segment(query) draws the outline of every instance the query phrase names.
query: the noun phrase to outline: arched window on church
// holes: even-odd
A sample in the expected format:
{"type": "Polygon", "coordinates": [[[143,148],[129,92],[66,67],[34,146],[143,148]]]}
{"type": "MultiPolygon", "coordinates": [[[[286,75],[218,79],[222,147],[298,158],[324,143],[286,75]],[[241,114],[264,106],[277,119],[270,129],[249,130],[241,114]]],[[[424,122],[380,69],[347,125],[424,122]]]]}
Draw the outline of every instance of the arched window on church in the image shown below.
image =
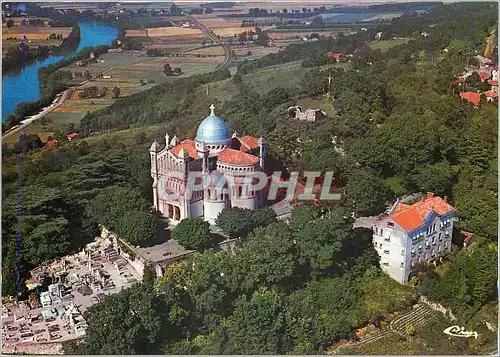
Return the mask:
{"type": "Polygon", "coordinates": [[[238,188],[238,196],[239,198],[242,197],[242,188],[240,185],[238,188]]]}

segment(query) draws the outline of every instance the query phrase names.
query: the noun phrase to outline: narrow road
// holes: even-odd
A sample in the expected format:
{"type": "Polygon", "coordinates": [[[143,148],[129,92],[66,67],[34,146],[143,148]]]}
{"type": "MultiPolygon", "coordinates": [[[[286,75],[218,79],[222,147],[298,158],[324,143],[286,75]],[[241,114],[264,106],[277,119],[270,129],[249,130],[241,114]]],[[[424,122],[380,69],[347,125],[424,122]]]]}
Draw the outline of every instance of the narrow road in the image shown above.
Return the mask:
{"type": "Polygon", "coordinates": [[[15,133],[37,120],[43,117],[58,107],[63,104],[63,102],[67,99],[72,96],[74,89],[70,88],[60,94],[60,95],[52,104],[47,107],[43,108],[39,113],[29,117],[24,120],[18,125],[8,130],[3,134],[3,139],[15,133]]]}
{"type": "Polygon", "coordinates": [[[220,45],[223,47],[225,54],[225,59],[222,63],[217,66],[216,70],[224,69],[228,66],[230,59],[233,58],[233,52],[229,45],[224,41],[220,39],[217,35],[208,28],[201,23],[195,18],[191,15],[185,14],[185,16],[201,30],[204,34],[207,37],[215,43],[220,45]]]}
{"type": "Polygon", "coordinates": [[[103,71],[89,79],[82,82],[69,88],[61,93],[59,97],[57,97],[51,105],[42,109],[40,112],[23,120],[19,125],[15,126],[3,133],[2,138],[5,138],[17,132],[37,120],[40,119],[58,107],[62,105],[65,101],[71,97],[76,89],[81,86],[89,82],[98,78],[99,74],[104,74],[113,70],[120,67],[112,67],[103,71]]]}

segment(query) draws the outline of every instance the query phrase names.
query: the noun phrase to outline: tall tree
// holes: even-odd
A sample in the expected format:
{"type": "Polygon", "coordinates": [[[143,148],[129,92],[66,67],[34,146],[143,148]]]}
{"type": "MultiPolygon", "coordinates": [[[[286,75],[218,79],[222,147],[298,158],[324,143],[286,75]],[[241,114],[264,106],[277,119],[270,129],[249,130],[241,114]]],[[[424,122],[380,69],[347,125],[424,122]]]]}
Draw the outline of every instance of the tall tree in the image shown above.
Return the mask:
{"type": "Polygon", "coordinates": [[[245,237],[255,228],[267,225],[275,220],[276,215],[273,210],[268,208],[258,209],[254,211],[247,209],[236,207],[221,211],[215,221],[216,224],[220,229],[233,238],[240,237],[245,237]]]}
{"type": "Polygon", "coordinates": [[[202,219],[194,218],[184,218],[172,231],[172,238],[182,245],[187,249],[204,250],[213,246],[213,239],[210,230],[210,224],[202,219]]]}
{"type": "Polygon", "coordinates": [[[120,96],[121,91],[120,88],[116,87],[114,87],[113,90],[113,97],[114,99],[118,99],[120,96]]]}
{"type": "Polygon", "coordinates": [[[227,321],[229,339],[228,344],[232,346],[233,350],[238,353],[245,354],[281,354],[283,351],[283,340],[286,333],[283,303],[278,293],[263,287],[257,291],[248,299],[245,295],[240,297],[236,302],[234,311],[227,321]]]}

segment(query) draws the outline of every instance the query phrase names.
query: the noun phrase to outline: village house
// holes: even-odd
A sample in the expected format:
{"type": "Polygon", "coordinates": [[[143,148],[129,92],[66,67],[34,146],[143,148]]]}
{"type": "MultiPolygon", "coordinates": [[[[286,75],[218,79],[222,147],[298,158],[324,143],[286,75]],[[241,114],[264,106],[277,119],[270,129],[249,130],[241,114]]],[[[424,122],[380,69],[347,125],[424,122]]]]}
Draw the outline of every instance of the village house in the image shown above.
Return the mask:
{"type": "Polygon", "coordinates": [[[72,141],[74,139],[79,136],[79,134],[75,132],[71,132],[67,134],[67,139],[68,141],[72,141]]]}
{"type": "Polygon", "coordinates": [[[479,66],[479,69],[490,69],[494,67],[495,66],[495,62],[491,59],[478,55],[474,57],[477,61],[479,66]]]}
{"type": "Polygon", "coordinates": [[[485,95],[487,102],[496,102],[498,99],[498,94],[496,90],[490,90],[483,93],[485,95]]]}
{"type": "Polygon", "coordinates": [[[334,58],[338,63],[342,55],[342,53],[328,52],[328,57],[330,58],[334,58]]]}
{"type": "Polygon", "coordinates": [[[468,91],[469,92],[461,92],[460,94],[460,98],[461,100],[465,100],[473,104],[474,108],[477,108],[479,105],[481,96],[480,93],[468,91]]]}
{"type": "Polygon", "coordinates": [[[412,268],[417,262],[431,261],[451,250],[452,231],[453,231],[454,208],[447,203],[447,198],[435,197],[433,193],[429,193],[418,202],[411,204],[406,204],[396,201],[387,214],[376,220],[373,225],[373,243],[380,257],[381,268],[391,277],[400,283],[405,283],[409,281],[412,268]]]}
{"type": "Polygon", "coordinates": [[[48,140],[45,145],[44,148],[48,149],[57,144],[57,140],[53,139],[49,140],[48,140]]]}

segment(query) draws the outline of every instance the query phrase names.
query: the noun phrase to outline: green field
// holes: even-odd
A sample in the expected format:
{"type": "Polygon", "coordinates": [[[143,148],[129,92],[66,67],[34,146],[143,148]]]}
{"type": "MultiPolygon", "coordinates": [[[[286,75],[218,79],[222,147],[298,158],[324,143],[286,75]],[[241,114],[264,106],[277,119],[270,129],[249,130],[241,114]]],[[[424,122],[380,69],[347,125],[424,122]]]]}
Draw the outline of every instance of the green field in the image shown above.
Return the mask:
{"type": "Polygon", "coordinates": [[[301,61],[259,69],[252,73],[243,75],[242,78],[244,83],[248,84],[253,90],[262,94],[279,87],[287,88],[291,88],[299,86],[306,70],[301,66],[301,61]]]}
{"type": "Polygon", "coordinates": [[[352,68],[352,64],[348,62],[339,62],[341,63],[328,64],[320,66],[318,67],[323,70],[331,68],[341,68],[345,70],[343,71],[346,71],[352,68]]]}
{"type": "Polygon", "coordinates": [[[401,39],[387,40],[373,41],[368,44],[373,50],[380,49],[381,51],[385,51],[392,47],[404,44],[410,41],[410,38],[399,38],[401,39]]]}
{"type": "Polygon", "coordinates": [[[330,100],[325,97],[325,98],[320,99],[308,98],[303,98],[297,101],[296,104],[297,105],[302,107],[304,111],[307,109],[319,109],[323,110],[326,114],[327,116],[331,117],[335,116],[336,111],[335,111],[332,100],[330,100]]]}
{"type": "MultiPolygon", "coordinates": [[[[44,141],[46,141],[48,137],[52,135],[54,131],[59,131],[63,132],[67,131],[69,124],[74,124],[74,128],[78,130],[81,118],[87,114],[84,112],[51,112],[43,118],[27,126],[22,130],[26,134],[37,134],[44,141]]],[[[3,142],[10,145],[16,143],[19,139],[19,133],[14,133],[16,134],[9,135],[3,138],[3,142]]]]}

